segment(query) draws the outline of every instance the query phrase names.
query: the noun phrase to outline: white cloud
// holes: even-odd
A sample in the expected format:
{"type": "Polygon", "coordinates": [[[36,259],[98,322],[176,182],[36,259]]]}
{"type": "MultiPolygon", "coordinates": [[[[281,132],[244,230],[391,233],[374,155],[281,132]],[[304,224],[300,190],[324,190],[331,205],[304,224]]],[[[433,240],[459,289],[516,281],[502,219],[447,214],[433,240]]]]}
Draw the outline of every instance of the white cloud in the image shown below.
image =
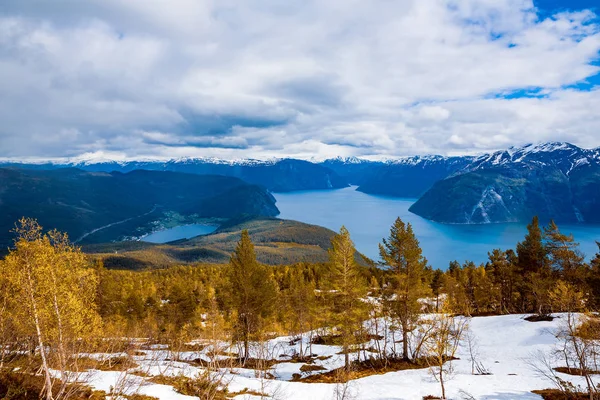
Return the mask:
{"type": "Polygon", "coordinates": [[[393,155],[484,151],[538,140],[568,140],[583,146],[598,146],[600,90],[579,91],[565,87],[583,82],[600,71],[592,62],[600,56],[600,23],[591,11],[564,12],[542,20],[530,0],[329,0],[300,2],[179,0],[149,2],[143,1],[5,0],[0,15],[0,142],[3,156],[70,156],[83,153],[122,154],[128,157],[201,155],[227,157],[370,155],[393,155]],[[543,98],[507,98],[494,96],[534,87],[543,98]]]}

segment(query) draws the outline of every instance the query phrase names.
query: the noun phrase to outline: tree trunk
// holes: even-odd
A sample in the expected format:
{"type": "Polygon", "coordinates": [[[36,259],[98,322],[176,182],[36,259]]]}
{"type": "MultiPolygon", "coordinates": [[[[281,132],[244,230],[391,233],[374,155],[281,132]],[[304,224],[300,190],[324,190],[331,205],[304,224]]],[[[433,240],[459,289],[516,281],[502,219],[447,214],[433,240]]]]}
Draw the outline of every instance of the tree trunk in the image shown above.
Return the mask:
{"type": "Polygon", "coordinates": [[[403,360],[407,361],[411,360],[410,359],[408,351],[408,332],[404,325],[403,326],[403,330],[402,334],[403,338],[403,360]]]}
{"type": "Polygon", "coordinates": [[[42,361],[42,366],[45,376],[45,383],[44,387],[46,400],[53,400],[52,387],[52,378],[50,374],[50,369],[47,361],[45,345],[43,338],[37,305],[33,291],[33,284],[30,270],[27,271],[28,287],[28,292],[30,300],[36,329],[36,333],[42,361]]]}
{"type": "Polygon", "coordinates": [[[440,366],[439,375],[439,379],[441,387],[441,393],[442,391],[441,399],[444,400],[446,399],[444,382],[443,375],[443,362],[440,366]]]}

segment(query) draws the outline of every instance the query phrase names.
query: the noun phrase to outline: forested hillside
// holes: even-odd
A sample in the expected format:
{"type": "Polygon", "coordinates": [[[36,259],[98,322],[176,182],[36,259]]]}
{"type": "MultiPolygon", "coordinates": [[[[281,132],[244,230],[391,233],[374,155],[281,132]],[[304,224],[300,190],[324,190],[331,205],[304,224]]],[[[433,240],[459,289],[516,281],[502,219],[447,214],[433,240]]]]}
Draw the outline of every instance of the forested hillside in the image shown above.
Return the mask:
{"type": "MultiPolygon", "coordinates": [[[[222,225],[214,233],[186,240],[181,240],[167,244],[154,244],[141,241],[129,241],[114,243],[91,244],[83,246],[83,251],[102,261],[105,267],[111,269],[131,269],[135,270],[167,267],[181,265],[196,265],[200,263],[227,263],[243,230],[247,230],[255,244],[256,257],[259,262],[270,265],[294,264],[300,262],[326,262],[331,239],[336,233],[328,229],[295,221],[260,217],[262,218],[235,218],[222,225]]],[[[360,264],[367,265],[373,262],[358,254],[357,259],[360,264]]]]}
{"type": "Polygon", "coordinates": [[[2,207],[0,218],[0,243],[4,249],[12,242],[10,231],[15,221],[24,216],[36,218],[42,223],[68,233],[72,239],[84,242],[104,242],[142,234],[137,229],[162,218],[166,212],[199,218],[231,218],[243,215],[275,216],[279,213],[273,197],[263,188],[248,184],[236,178],[207,175],[203,176],[170,172],[146,171],[136,171],[125,173],[86,172],[77,169],[33,170],[10,168],[0,168],[0,203],[2,207]]]}

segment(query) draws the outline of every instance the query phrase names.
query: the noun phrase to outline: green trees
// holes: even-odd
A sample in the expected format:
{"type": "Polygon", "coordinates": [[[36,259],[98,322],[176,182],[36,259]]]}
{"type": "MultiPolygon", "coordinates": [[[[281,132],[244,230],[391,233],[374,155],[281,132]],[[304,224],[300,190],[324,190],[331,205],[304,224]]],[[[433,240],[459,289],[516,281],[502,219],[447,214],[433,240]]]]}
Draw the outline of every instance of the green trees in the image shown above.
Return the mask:
{"type": "Polygon", "coordinates": [[[494,287],[494,292],[497,302],[497,307],[496,311],[502,314],[506,314],[515,311],[514,302],[514,292],[516,284],[516,278],[514,260],[512,250],[509,252],[495,249],[488,254],[489,261],[486,265],[486,270],[488,271],[494,287]]]}
{"type": "Polygon", "coordinates": [[[342,227],[339,233],[332,238],[331,247],[329,251],[330,273],[329,286],[333,292],[333,324],[339,328],[342,338],[342,351],[345,356],[345,367],[348,371],[350,367],[349,353],[352,345],[356,343],[356,336],[361,329],[362,323],[366,317],[366,309],[365,304],[361,299],[367,295],[367,288],[364,280],[360,275],[355,259],[356,250],[347,229],[342,227]]]}
{"type": "Polygon", "coordinates": [[[402,329],[403,343],[402,357],[405,361],[410,359],[408,343],[409,339],[409,334],[415,327],[421,312],[420,299],[430,294],[424,278],[427,264],[427,260],[423,256],[419,243],[414,234],[411,224],[406,224],[398,217],[390,230],[390,234],[387,239],[383,239],[383,243],[379,245],[380,253],[383,263],[391,269],[392,275],[387,297],[387,302],[392,315],[398,322],[402,329]]]}
{"type": "Polygon", "coordinates": [[[288,319],[291,333],[295,336],[299,336],[299,358],[304,359],[303,334],[315,328],[315,317],[317,304],[315,292],[316,288],[314,283],[306,280],[301,270],[295,270],[291,275],[290,288],[285,292],[286,308],[287,314],[285,319],[288,319]]]}
{"type": "Polygon", "coordinates": [[[578,249],[579,244],[575,242],[573,236],[561,233],[557,225],[552,220],[548,226],[544,228],[545,246],[549,256],[550,264],[555,271],[560,271],[564,279],[568,282],[580,285],[584,283],[587,277],[588,270],[584,262],[584,257],[578,249]]]}
{"type": "Polygon", "coordinates": [[[44,373],[45,385],[40,396],[50,400],[66,397],[69,380],[69,371],[76,371],[73,355],[81,351],[81,345],[98,333],[101,321],[97,313],[94,301],[97,283],[97,277],[93,269],[88,268],[85,256],[76,248],[70,245],[66,236],[56,231],[45,234],[35,220],[21,219],[15,231],[17,235],[15,246],[0,265],[0,274],[6,310],[5,316],[10,319],[11,324],[19,340],[25,341],[29,338],[34,338],[33,348],[39,353],[41,365],[40,370],[44,373]],[[51,369],[59,370],[61,379],[57,388],[51,369]]]}
{"type": "Polygon", "coordinates": [[[549,262],[546,249],[543,242],[543,232],[539,225],[539,220],[537,215],[527,227],[528,232],[523,242],[517,243],[517,264],[519,271],[523,278],[519,286],[522,312],[529,312],[534,311],[541,315],[548,311],[549,304],[547,295],[551,284],[551,280],[549,262]]]}
{"type": "Polygon", "coordinates": [[[250,239],[248,231],[244,230],[241,235],[241,239],[231,257],[227,272],[229,295],[229,299],[236,316],[233,326],[233,339],[242,342],[244,353],[242,359],[244,363],[249,359],[249,343],[263,328],[264,321],[273,314],[277,296],[277,288],[268,267],[262,265],[257,262],[253,244],[250,239]]]}

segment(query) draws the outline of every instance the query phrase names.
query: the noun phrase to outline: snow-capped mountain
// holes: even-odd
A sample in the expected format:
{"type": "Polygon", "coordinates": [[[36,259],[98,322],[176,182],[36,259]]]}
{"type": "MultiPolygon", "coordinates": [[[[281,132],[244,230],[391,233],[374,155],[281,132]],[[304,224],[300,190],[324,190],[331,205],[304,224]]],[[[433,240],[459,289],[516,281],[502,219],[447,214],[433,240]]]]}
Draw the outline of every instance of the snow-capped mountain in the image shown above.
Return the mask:
{"type": "Polygon", "coordinates": [[[537,214],[543,221],[553,219],[559,222],[600,222],[600,149],[583,149],[569,143],[553,142],[508,149],[478,157],[464,167],[436,183],[411,207],[411,211],[426,218],[440,222],[453,223],[483,223],[527,221],[537,214]]]}
{"type": "Polygon", "coordinates": [[[522,147],[512,147],[506,150],[484,155],[478,157],[461,172],[472,171],[503,166],[523,167],[527,165],[548,166],[555,167],[567,174],[576,167],[589,164],[594,166],[600,162],[600,153],[599,149],[583,149],[569,143],[559,142],[550,142],[535,145],[529,144],[522,147]]]}

